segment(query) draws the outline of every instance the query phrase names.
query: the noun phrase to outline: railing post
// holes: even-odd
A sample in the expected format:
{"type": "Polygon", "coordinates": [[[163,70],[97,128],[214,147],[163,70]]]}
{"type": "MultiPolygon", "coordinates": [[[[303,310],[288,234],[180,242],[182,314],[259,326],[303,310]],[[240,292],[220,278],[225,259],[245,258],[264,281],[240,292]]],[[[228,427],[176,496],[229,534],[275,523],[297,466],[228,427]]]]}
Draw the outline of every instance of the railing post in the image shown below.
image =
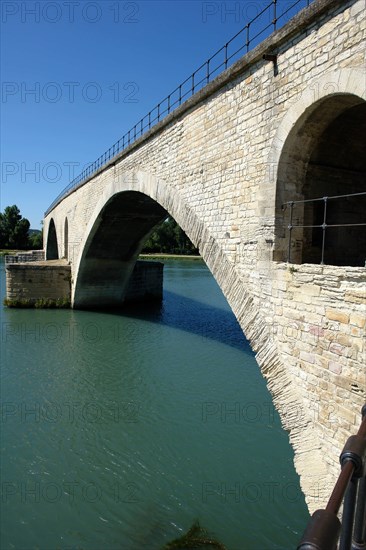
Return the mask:
{"type": "Polygon", "coordinates": [[[358,489],[357,502],[355,516],[354,534],[353,539],[354,545],[352,545],[352,550],[359,550],[362,548],[366,548],[366,475],[361,479],[359,481],[359,485],[358,489]]]}
{"type": "Polygon", "coordinates": [[[274,10],[273,23],[274,31],[276,30],[277,26],[277,0],[273,0],[274,10]]]}
{"type": "Polygon", "coordinates": [[[351,550],[352,535],[353,531],[354,519],[355,507],[357,492],[358,479],[352,477],[348,486],[344,499],[342,521],[341,536],[340,541],[339,550],[351,550]]]}
{"type": "Polygon", "coordinates": [[[328,197],[323,197],[324,203],[324,211],[322,229],[322,246],[321,261],[321,265],[324,265],[325,242],[327,223],[326,225],[327,217],[327,205],[328,197]]]}
{"type": "Polygon", "coordinates": [[[289,231],[288,250],[288,263],[291,263],[291,242],[292,238],[293,220],[293,215],[294,201],[292,201],[289,203],[290,209],[290,219],[288,227],[289,231]]]}
{"type": "MultiPolygon", "coordinates": [[[[364,473],[363,478],[359,479],[357,499],[354,523],[354,528],[352,550],[360,550],[366,548],[366,464],[364,463],[364,473]]],[[[362,409],[362,418],[364,419],[366,416],[366,404],[362,409]]],[[[363,461],[366,462],[366,456],[363,461]]]]}

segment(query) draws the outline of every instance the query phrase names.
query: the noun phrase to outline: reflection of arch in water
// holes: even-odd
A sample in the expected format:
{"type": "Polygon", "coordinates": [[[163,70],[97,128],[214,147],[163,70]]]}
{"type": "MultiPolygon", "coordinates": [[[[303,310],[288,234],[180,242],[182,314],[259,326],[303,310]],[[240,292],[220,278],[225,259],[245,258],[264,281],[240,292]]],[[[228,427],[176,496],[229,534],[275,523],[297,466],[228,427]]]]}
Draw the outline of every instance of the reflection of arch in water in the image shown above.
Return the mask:
{"type": "Polygon", "coordinates": [[[49,260],[59,259],[58,248],[58,244],[56,231],[55,224],[53,218],[51,218],[49,225],[48,232],[46,250],[46,259],[49,260]]]}
{"type": "MultiPolygon", "coordinates": [[[[285,122],[289,130],[279,155],[276,188],[276,232],[274,260],[285,261],[287,257],[287,242],[288,234],[285,229],[289,222],[288,214],[281,209],[281,205],[288,201],[301,201],[317,198],[366,192],[366,156],[364,152],[364,137],[366,133],[366,103],[361,94],[343,92],[326,95],[308,104],[303,100],[293,108],[292,116],[297,116],[290,126],[290,115],[285,122]],[[303,110],[299,112],[301,105],[303,110]]],[[[326,229],[326,239],[325,262],[334,265],[365,265],[366,237],[365,227],[330,228],[326,229]]],[[[291,259],[296,263],[319,263],[321,258],[322,228],[304,227],[293,229],[291,259]]],[[[327,225],[365,223],[366,197],[357,197],[327,201],[327,225]]],[[[309,226],[323,224],[324,201],[297,204],[294,209],[294,225],[309,226]]],[[[354,80],[349,78],[346,82],[349,88],[354,80]]],[[[341,90],[342,78],[336,88],[341,90]]],[[[329,87],[324,86],[319,88],[328,91],[329,87]]]]}

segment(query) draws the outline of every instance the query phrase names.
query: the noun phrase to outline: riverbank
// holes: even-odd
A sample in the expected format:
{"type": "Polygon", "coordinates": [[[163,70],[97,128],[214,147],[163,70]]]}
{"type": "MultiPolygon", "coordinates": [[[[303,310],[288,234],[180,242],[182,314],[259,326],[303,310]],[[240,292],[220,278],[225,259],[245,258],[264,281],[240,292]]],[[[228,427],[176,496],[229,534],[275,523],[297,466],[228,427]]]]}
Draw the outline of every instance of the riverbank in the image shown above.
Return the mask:
{"type": "MultiPolygon", "coordinates": [[[[196,260],[200,260],[203,258],[198,255],[182,255],[174,254],[154,253],[149,254],[140,254],[139,258],[144,259],[183,259],[196,260]]],[[[16,250],[0,249],[0,257],[8,255],[23,254],[32,251],[28,250],[27,251],[21,250],[16,250]]]]}

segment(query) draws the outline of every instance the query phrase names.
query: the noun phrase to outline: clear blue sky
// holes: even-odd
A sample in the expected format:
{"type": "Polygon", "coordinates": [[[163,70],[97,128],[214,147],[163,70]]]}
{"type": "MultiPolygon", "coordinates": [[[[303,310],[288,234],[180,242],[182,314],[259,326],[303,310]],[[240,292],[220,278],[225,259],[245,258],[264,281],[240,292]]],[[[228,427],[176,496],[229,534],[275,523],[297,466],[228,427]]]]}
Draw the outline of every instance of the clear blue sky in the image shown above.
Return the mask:
{"type": "MultiPolygon", "coordinates": [[[[87,1],[81,0],[1,1],[1,211],[8,205],[17,204],[23,216],[30,220],[32,228],[39,228],[45,210],[56,196],[83,167],[101,154],[233,35],[268,4],[268,0],[226,2],[190,0],[157,1],[153,0],[125,1],[111,0],[87,1]]],[[[283,10],[294,0],[281,0],[283,10]]]]}

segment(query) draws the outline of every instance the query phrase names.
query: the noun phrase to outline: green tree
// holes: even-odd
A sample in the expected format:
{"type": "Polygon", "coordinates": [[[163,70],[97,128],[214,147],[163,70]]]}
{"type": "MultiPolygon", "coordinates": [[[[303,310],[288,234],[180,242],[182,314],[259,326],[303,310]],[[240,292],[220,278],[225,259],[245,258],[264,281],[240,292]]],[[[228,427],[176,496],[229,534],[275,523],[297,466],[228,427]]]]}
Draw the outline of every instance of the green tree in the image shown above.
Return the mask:
{"type": "Polygon", "coordinates": [[[142,252],[147,253],[185,254],[198,254],[197,250],[183,231],[173,218],[169,217],[157,225],[152,233],[145,243],[142,252]]]}
{"type": "Polygon", "coordinates": [[[5,207],[4,213],[0,213],[0,248],[11,249],[27,249],[29,246],[29,238],[28,234],[30,225],[29,221],[21,216],[19,209],[16,205],[5,207]]]}
{"type": "Polygon", "coordinates": [[[42,233],[41,231],[31,230],[29,233],[29,244],[31,249],[34,250],[39,250],[43,248],[43,238],[42,233]]]}

